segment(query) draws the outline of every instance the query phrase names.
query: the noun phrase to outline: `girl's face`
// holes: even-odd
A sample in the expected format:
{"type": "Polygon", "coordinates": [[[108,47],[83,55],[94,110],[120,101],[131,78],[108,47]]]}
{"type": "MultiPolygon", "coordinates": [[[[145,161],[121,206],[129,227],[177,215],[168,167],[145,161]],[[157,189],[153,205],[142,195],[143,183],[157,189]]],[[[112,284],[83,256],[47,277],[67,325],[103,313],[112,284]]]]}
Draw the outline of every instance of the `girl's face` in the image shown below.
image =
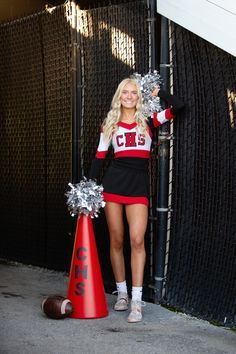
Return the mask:
{"type": "Polygon", "coordinates": [[[139,100],[137,87],[132,83],[127,83],[124,87],[121,92],[120,101],[122,106],[125,108],[131,109],[136,108],[136,106],[139,100]]]}

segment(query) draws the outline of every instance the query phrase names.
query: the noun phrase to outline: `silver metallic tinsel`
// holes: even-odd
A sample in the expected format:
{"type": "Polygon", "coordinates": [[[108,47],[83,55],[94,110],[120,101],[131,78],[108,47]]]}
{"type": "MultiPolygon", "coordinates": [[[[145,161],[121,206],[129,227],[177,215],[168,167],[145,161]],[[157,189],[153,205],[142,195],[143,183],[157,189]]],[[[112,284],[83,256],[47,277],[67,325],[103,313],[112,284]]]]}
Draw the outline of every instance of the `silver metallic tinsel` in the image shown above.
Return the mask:
{"type": "Polygon", "coordinates": [[[155,96],[150,95],[154,89],[162,84],[162,80],[159,74],[155,69],[153,72],[148,72],[148,74],[142,76],[141,74],[135,73],[130,77],[134,79],[135,79],[139,85],[140,86],[143,98],[143,110],[144,116],[148,117],[152,116],[153,111],[154,112],[159,112],[163,110],[160,103],[160,98],[155,96]]]}
{"type": "Polygon", "coordinates": [[[100,208],[105,206],[105,203],[103,199],[103,185],[97,185],[95,181],[90,179],[88,180],[84,177],[78,184],[74,184],[70,183],[68,185],[72,189],[65,194],[68,198],[67,203],[69,211],[72,216],[83,214],[93,217],[98,217],[98,213],[100,208]]]}

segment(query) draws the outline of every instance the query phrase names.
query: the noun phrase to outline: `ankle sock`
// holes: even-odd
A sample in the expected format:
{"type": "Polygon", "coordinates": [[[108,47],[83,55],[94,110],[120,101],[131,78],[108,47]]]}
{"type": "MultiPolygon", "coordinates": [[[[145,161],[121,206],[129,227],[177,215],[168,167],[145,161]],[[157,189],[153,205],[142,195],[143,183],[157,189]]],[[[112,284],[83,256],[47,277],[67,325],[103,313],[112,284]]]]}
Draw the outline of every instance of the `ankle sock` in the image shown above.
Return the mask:
{"type": "Polygon", "coordinates": [[[142,301],[142,287],[134,287],[133,285],[132,290],[132,300],[135,301],[142,301]]]}
{"type": "Polygon", "coordinates": [[[124,282],[116,282],[117,291],[120,292],[127,293],[127,286],[126,281],[122,281],[124,282]]]}

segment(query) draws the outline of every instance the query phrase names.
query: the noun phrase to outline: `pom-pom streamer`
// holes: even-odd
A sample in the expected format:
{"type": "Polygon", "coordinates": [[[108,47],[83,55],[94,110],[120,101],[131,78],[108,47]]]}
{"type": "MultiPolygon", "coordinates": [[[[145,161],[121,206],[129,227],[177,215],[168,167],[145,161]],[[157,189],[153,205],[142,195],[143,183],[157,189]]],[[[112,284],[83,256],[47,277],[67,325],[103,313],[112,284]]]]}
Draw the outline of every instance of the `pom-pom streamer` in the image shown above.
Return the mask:
{"type": "Polygon", "coordinates": [[[90,179],[88,180],[84,177],[79,183],[74,185],[70,183],[68,185],[72,189],[65,194],[68,198],[67,203],[69,212],[73,216],[83,214],[93,217],[98,217],[98,213],[100,208],[105,206],[105,203],[103,199],[103,185],[97,185],[95,181],[90,179]]]}
{"type": "Polygon", "coordinates": [[[163,109],[161,106],[159,97],[153,96],[151,94],[154,89],[162,84],[162,80],[159,74],[155,69],[154,71],[142,76],[141,74],[135,73],[131,76],[134,80],[135,79],[140,87],[142,93],[143,99],[143,112],[144,116],[148,117],[152,116],[152,113],[162,111],[163,109]]]}

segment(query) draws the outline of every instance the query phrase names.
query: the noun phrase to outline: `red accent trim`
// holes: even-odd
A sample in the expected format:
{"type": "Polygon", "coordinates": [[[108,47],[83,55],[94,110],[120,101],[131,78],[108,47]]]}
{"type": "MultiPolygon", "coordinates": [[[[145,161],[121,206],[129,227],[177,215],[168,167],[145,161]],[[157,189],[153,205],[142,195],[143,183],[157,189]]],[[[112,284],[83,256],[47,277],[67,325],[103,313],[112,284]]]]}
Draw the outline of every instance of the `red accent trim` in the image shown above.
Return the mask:
{"type": "Polygon", "coordinates": [[[99,159],[102,159],[106,157],[107,151],[97,151],[95,157],[99,159]]]}
{"type": "Polygon", "coordinates": [[[127,129],[130,130],[137,126],[137,123],[136,122],[130,123],[126,123],[121,121],[117,123],[117,125],[127,129]]]}
{"type": "Polygon", "coordinates": [[[149,158],[150,156],[150,151],[146,150],[128,150],[128,149],[124,151],[115,152],[114,156],[117,158],[118,157],[132,157],[149,158]]]}
{"type": "MultiPolygon", "coordinates": [[[[164,111],[165,117],[165,119],[169,120],[175,117],[176,116],[172,114],[170,108],[168,108],[164,111]]],[[[157,127],[161,125],[161,122],[158,121],[158,114],[159,113],[155,112],[153,114],[153,121],[154,127],[157,127]]]]}
{"type": "Polygon", "coordinates": [[[155,112],[153,114],[153,123],[155,128],[159,126],[160,126],[160,122],[157,120],[157,116],[158,114],[159,113],[155,112]]]}
{"type": "Polygon", "coordinates": [[[176,116],[172,114],[170,108],[169,108],[165,110],[165,118],[169,120],[175,117],[176,116]]]}
{"type": "Polygon", "coordinates": [[[117,203],[122,204],[143,204],[148,206],[148,198],[146,197],[139,197],[125,196],[116,194],[106,193],[108,192],[103,192],[104,199],[105,201],[117,203]]]}
{"type": "Polygon", "coordinates": [[[157,112],[153,112],[153,119],[156,119],[157,117],[157,112]]]}

